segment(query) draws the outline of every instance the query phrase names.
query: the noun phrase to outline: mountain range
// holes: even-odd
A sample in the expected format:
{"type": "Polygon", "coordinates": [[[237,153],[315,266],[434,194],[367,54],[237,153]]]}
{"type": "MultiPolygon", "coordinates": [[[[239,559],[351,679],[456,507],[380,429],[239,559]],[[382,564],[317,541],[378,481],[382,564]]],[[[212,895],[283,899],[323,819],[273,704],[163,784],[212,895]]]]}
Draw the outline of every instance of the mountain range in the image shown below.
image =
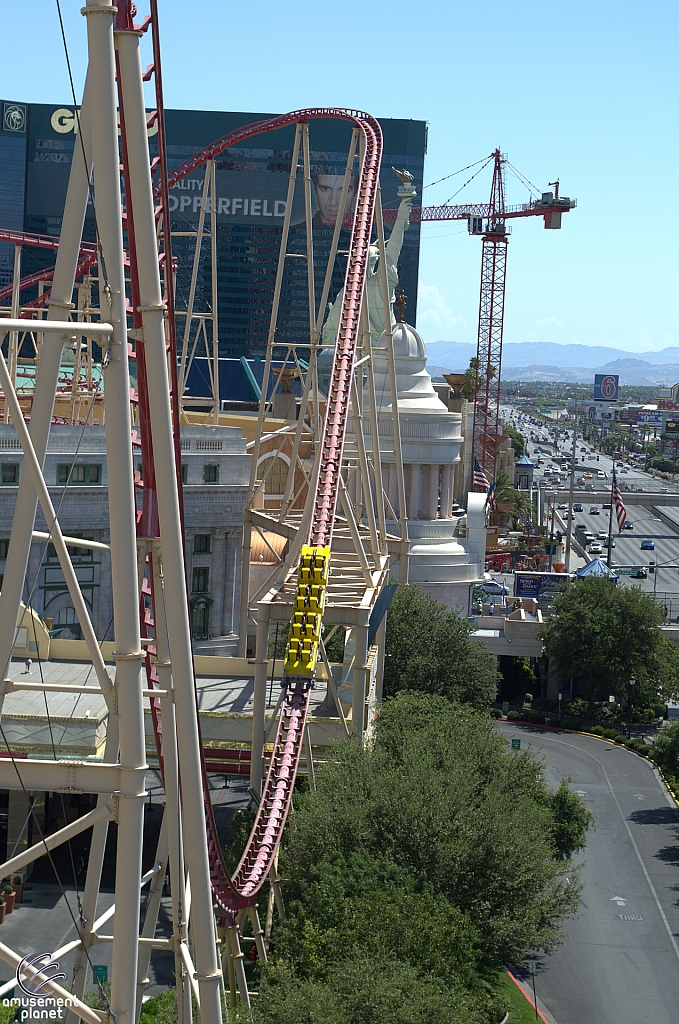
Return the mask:
{"type": "MultiPolygon", "coordinates": [[[[595,373],[619,374],[621,384],[630,385],[669,386],[679,380],[679,346],[668,347],[662,350],[634,353],[611,347],[574,344],[562,345],[546,342],[508,343],[503,345],[502,377],[506,380],[539,381],[574,383],[592,383],[595,373]]],[[[463,372],[468,368],[470,358],[476,355],[476,345],[471,343],[437,341],[426,345],[431,372],[463,372]]]]}

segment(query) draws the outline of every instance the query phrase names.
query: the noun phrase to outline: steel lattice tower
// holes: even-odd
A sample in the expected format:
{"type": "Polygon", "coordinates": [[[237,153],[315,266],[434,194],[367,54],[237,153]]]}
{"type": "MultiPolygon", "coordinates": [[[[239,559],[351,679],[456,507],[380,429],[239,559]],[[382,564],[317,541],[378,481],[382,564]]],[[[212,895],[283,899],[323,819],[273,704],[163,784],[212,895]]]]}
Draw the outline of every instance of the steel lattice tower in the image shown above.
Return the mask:
{"type": "Polygon", "coordinates": [[[495,479],[496,443],[499,413],[502,348],[508,231],[505,218],[504,158],[499,149],[494,152],[494,167],[489,209],[489,216],[482,242],[482,259],[477,353],[476,386],[472,460],[476,459],[491,483],[495,479]]]}

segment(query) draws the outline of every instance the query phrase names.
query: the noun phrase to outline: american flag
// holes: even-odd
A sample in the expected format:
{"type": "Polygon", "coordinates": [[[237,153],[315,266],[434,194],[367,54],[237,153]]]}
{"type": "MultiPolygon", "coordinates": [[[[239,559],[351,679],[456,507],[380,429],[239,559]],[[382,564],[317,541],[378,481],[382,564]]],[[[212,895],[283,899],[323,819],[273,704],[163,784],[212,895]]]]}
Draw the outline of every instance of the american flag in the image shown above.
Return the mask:
{"type": "Polygon", "coordinates": [[[481,490],[488,491],[490,488],[490,483],[484,471],[476,458],[474,459],[473,482],[473,487],[481,490]]]}
{"type": "Polygon", "coordinates": [[[495,491],[496,484],[494,483],[489,487],[488,491],[486,503],[488,509],[491,513],[497,511],[497,501],[495,491]]]}
{"type": "Polygon", "coordinates": [[[612,484],[613,482],[613,499],[618,526],[618,532],[622,531],[627,518],[626,511],[621,492],[618,485],[615,471],[613,471],[612,484]]]}

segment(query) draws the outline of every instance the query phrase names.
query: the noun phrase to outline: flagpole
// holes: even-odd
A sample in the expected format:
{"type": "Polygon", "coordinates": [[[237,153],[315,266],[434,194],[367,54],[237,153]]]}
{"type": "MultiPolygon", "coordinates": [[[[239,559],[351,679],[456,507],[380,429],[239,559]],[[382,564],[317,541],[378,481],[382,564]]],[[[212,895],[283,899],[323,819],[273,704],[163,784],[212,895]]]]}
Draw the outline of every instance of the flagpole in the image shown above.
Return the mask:
{"type": "Polygon", "coordinates": [[[612,473],[611,490],[610,501],[609,516],[608,543],[607,566],[610,570],[611,562],[612,532],[612,521],[614,497],[615,481],[615,469],[613,468],[612,473]]]}

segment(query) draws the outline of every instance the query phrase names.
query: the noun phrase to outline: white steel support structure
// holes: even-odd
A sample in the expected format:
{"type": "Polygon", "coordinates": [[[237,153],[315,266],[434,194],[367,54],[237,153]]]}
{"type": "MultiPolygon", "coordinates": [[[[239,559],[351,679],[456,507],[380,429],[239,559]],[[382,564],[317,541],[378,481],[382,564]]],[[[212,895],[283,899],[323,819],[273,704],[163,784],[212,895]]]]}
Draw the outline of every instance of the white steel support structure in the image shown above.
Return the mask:
{"type": "MultiPolygon", "coordinates": [[[[76,1001],[68,1017],[91,1020],[97,1016],[80,1002],[88,976],[91,943],[111,941],[113,958],[110,1015],[119,1024],[136,1024],[151,947],[171,947],[155,935],[160,885],[169,858],[172,882],[175,960],[179,977],[193,985],[202,1021],[221,1024],[220,981],[207,854],[181,529],[176,481],[162,300],[148,150],[138,31],[114,31],[115,8],[109,0],[86,0],[89,71],[82,105],[48,317],[41,325],[42,341],[30,429],[26,428],[14,387],[13,372],[0,353],[0,384],[24,453],[25,468],[18,492],[9,556],[0,602],[0,655],[3,661],[0,713],[5,692],[20,686],[7,680],[39,499],[49,531],[41,537],[54,543],[90,653],[98,686],[87,685],[86,692],[102,692],[110,712],[103,764],[45,761],[0,764],[3,788],[34,790],[78,790],[98,794],[97,808],[85,819],[49,838],[50,849],[90,825],[94,826],[78,936],[66,948],[76,950],[73,984],[76,1001]],[[115,632],[115,679],[105,667],[59,524],[42,472],[64,342],[97,335],[104,353],[111,565],[115,632]],[[124,105],[129,180],[128,211],[133,215],[144,349],[146,356],[157,487],[161,508],[161,539],[149,546],[154,582],[159,591],[167,581],[166,619],[157,639],[164,723],[166,779],[170,789],[154,870],[141,877],[145,764],[143,651],[140,638],[135,495],[132,457],[126,297],[121,203],[115,57],[118,48],[119,84],[124,105]],[[99,287],[101,323],[77,324],[69,319],[91,173],[99,249],[99,287]],[[109,820],[118,824],[115,906],[97,919],[97,903],[109,820]],[[140,889],[149,880],[153,885],[143,929],[140,936],[140,889]],[[179,760],[186,811],[179,807],[179,760]],[[102,925],[114,915],[112,935],[101,934],[102,925]],[[189,953],[189,913],[191,917],[191,949],[189,953]]],[[[187,983],[179,996],[179,1024],[191,1024],[191,1006],[187,983]]],[[[17,337],[37,324],[14,317],[2,324],[17,337]]],[[[42,841],[21,857],[25,865],[45,851],[42,841]]],[[[0,957],[13,965],[22,957],[2,946],[0,957]]],[[[33,689],[54,690],[60,686],[35,683],[33,689]]],[[[53,982],[47,990],[63,995],[53,982]]]]}
{"type": "Polygon", "coordinates": [[[202,780],[181,519],[178,499],[164,321],[165,308],[160,281],[138,32],[116,32],[121,79],[137,266],[144,353],[145,357],[166,598],[165,609],[176,717],[177,747],[181,766],[183,842],[187,870],[191,888],[191,935],[201,1018],[204,1024],[218,1024],[221,1020],[220,988],[221,972],[216,949],[203,800],[202,780]]]}
{"type": "MultiPolygon", "coordinates": [[[[128,770],[145,766],[145,744],[142,696],[143,681],[136,567],[136,536],[127,349],[127,324],[121,206],[113,21],[115,12],[110,0],[88,0],[83,12],[87,18],[89,77],[92,109],[91,124],[95,192],[99,235],[103,258],[99,260],[99,285],[103,315],[109,314],[113,327],[104,377],[106,402],[106,436],[109,488],[111,561],[115,634],[116,686],[120,727],[120,764],[128,770]]],[[[120,1024],[135,1024],[139,923],[138,887],[141,874],[144,788],[137,785],[120,794],[116,881],[116,906],[112,966],[111,1009],[120,1024]]]]}
{"type": "MultiPolygon", "coordinates": [[[[65,206],[48,314],[48,321],[67,321],[69,312],[75,307],[72,300],[76,270],[88,196],[88,184],[91,167],[90,101],[88,84],[86,82],[80,114],[81,130],[75,147],[65,206]]],[[[30,474],[22,474],[19,484],[12,527],[12,542],[9,547],[0,601],[0,664],[2,668],[2,680],[0,694],[0,715],[4,698],[6,673],[11,657],[30,550],[31,538],[37,505],[37,493],[30,474]]],[[[42,348],[29,430],[34,449],[41,467],[44,461],[59,375],[64,339],[63,333],[45,341],[42,348]]],[[[69,331],[76,327],[69,325],[69,331]]]]}

